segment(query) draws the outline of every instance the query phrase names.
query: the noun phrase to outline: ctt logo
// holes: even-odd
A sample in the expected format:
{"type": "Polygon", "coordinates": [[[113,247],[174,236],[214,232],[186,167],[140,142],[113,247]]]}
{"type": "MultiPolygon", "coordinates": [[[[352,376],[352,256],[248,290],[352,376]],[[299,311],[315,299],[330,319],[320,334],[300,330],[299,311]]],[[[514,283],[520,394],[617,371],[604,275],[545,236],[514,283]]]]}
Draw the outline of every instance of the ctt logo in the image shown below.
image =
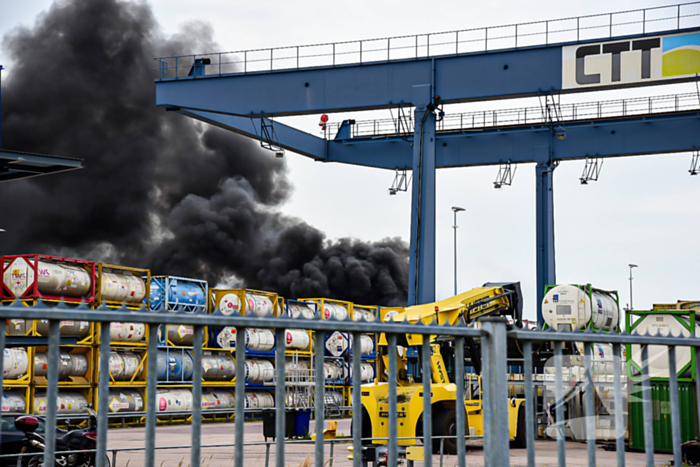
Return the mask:
{"type": "Polygon", "coordinates": [[[700,33],[684,34],[607,42],[563,47],[563,64],[562,85],[563,89],[631,84],[693,76],[700,71],[700,33]]]}

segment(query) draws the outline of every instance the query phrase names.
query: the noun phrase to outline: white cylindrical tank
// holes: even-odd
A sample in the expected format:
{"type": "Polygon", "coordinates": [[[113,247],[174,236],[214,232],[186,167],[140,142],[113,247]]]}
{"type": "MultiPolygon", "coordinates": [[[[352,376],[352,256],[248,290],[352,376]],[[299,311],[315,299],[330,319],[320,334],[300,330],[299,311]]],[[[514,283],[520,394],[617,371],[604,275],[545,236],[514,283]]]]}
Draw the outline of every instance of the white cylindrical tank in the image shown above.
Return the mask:
{"type": "Polygon", "coordinates": [[[250,359],[246,359],[245,365],[246,371],[246,380],[251,383],[260,383],[271,382],[274,378],[275,371],[272,363],[268,360],[252,358],[250,359]]]}
{"type": "Polygon", "coordinates": [[[110,389],[109,394],[109,408],[110,412],[137,412],[144,411],[145,406],[143,393],[140,390],[132,388],[120,388],[118,389],[110,389]]]}
{"type": "Polygon", "coordinates": [[[90,274],[87,270],[79,266],[67,264],[54,263],[39,261],[38,268],[39,277],[37,281],[38,283],[39,292],[46,295],[51,295],[71,297],[82,297],[88,294],[91,288],[92,282],[90,274]]]}
{"type": "Polygon", "coordinates": [[[16,380],[25,376],[28,371],[29,361],[29,357],[26,349],[22,348],[5,348],[3,358],[3,369],[4,379],[9,380],[16,380]]]}
{"type": "Polygon", "coordinates": [[[359,321],[363,320],[366,321],[371,322],[375,321],[376,317],[372,309],[355,306],[353,308],[353,321],[359,321]]]}
{"type": "MultiPolygon", "coordinates": [[[[72,390],[59,390],[57,398],[57,414],[77,414],[84,413],[87,409],[88,405],[88,400],[86,396],[80,392],[72,390]]],[[[47,409],[46,398],[46,389],[37,389],[35,394],[34,403],[34,415],[46,416],[47,409]]]]}
{"type": "Polygon", "coordinates": [[[226,316],[241,312],[241,301],[238,295],[234,293],[229,293],[224,295],[219,301],[218,305],[216,309],[222,314],[226,316]]]}
{"type": "Polygon", "coordinates": [[[272,314],[273,304],[272,300],[266,296],[249,293],[246,293],[247,307],[247,313],[253,314],[257,316],[267,316],[272,314]]]}
{"type": "Polygon", "coordinates": [[[190,389],[180,388],[166,389],[162,388],[158,388],[156,397],[157,403],[157,408],[158,412],[166,412],[189,411],[192,409],[192,405],[193,397],[190,389]]]}
{"type": "Polygon", "coordinates": [[[323,363],[324,375],[325,380],[330,380],[335,381],[343,378],[343,362],[336,360],[328,360],[323,363]]]}
{"type": "Polygon", "coordinates": [[[141,364],[142,357],[138,354],[130,351],[123,352],[119,351],[111,351],[109,359],[109,368],[112,378],[116,381],[131,381],[134,377],[138,378],[143,374],[144,368],[141,364]]]}
{"type": "Polygon", "coordinates": [[[25,336],[30,333],[33,322],[32,320],[11,319],[6,321],[6,332],[8,336],[25,336]]]}
{"type": "Polygon", "coordinates": [[[110,323],[110,338],[111,342],[141,342],[146,333],[146,327],[144,323],[132,323],[126,322],[122,323],[116,322],[110,323]]]}
{"type": "Polygon", "coordinates": [[[213,409],[220,409],[235,408],[235,392],[233,389],[225,388],[202,388],[202,410],[213,409]]]}
{"type": "Polygon", "coordinates": [[[178,346],[192,346],[194,342],[194,330],[193,326],[185,325],[161,325],[158,329],[159,340],[163,342],[165,341],[163,334],[166,332],[164,330],[167,326],[167,341],[173,345],[178,346]]]}
{"type": "Polygon", "coordinates": [[[101,293],[103,301],[134,303],[141,303],[146,295],[146,285],[144,281],[141,277],[136,276],[125,273],[103,272],[102,276],[101,293]]]}
{"type": "Polygon", "coordinates": [[[329,319],[344,320],[348,318],[348,312],[347,308],[343,305],[338,303],[324,302],[324,319],[329,319]]]}
{"type": "MultiPolygon", "coordinates": [[[[80,338],[84,338],[88,336],[90,332],[90,323],[86,321],[60,321],[60,334],[63,336],[74,336],[80,338]]],[[[36,323],[36,330],[39,335],[49,335],[49,325],[48,320],[38,320],[36,323]]]]}
{"type": "Polygon", "coordinates": [[[271,351],[275,346],[275,335],[272,330],[268,329],[252,328],[246,328],[246,345],[249,350],[254,351],[271,351]]]}
{"type": "Polygon", "coordinates": [[[349,334],[345,334],[338,331],[334,331],[326,340],[325,346],[330,355],[337,357],[347,354],[349,348],[351,344],[349,340],[349,334]]]}
{"type": "Polygon", "coordinates": [[[288,350],[300,350],[304,351],[310,349],[311,341],[310,337],[307,331],[303,330],[295,329],[287,329],[286,332],[286,346],[288,350]]]}
{"type": "Polygon", "coordinates": [[[294,376],[299,379],[296,381],[302,380],[306,380],[309,378],[311,365],[309,360],[299,359],[295,362],[293,358],[286,358],[285,363],[285,374],[289,376],[294,376]]]}
{"type": "Polygon", "coordinates": [[[315,316],[315,312],[313,307],[311,304],[299,303],[290,303],[288,307],[289,312],[289,316],[293,318],[313,319],[315,316]]]}
{"type": "MultiPolygon", "coordinates": [[[[637,334],[655,336],[689,337],[691,333],[685,326],[690,326],[689,317],[666,314],[646,315],[636,326],[632,333],[633,335],[637,334]],[[684,320],[685,327],[678,319],[684,320]]],[[[668,348],[664,346],[653,345],[648,347],[649,367],[649,375],[653,378],[669,378],[668,359],[668,348]]],[[[679,371],[691,363],[691,347],[676,346],[676,367],[679,371]]],[[[639,345],[632,345],[632,362],[642,368],[641,348],[639,345]]],[[[696,337],[700,335],[700,325],[696,323],[695,332],[696,337]]],[[[683,376],[692,371],[689,368],[683,376]]]]}
{"type": "Polygon", "coordinates": [[[206,381],[231,381],[235,375],[235,362],[233,358],[230,354],[220,353],[215,354],[206,354],[202,356],[203,378],[206,381]]]}
{"type": "MultiPolygon", "coordinates": [[[[71,377],[85,377],[89,368],[89,361],[87,355],[79,353],[72,354],[61,352],[60,356],[58,376],[59,380],[65,380],[71,377]]],[[[47,377],[48,373],[48,356],[46,352],[37,352],[35,355],[35,366],[34,372],[35,376],[47,377]]]]}
{"type": "Polygon", "coordinates": [[[366,334],[362,334],[360,337],[361,347],[361,355],[369,355],[373,354],[374,350],[374,340],[370,336],[366,334]]]}
{"type": "Polygon", "coordinates": [[[246,408],[250,409],[257,408],[275,408],[275,402],[274,398],[270,392],[266,391],[246,391],[245,396],[246,408]]]}
{"type": "Polygon", "coordinates": [[[236,327],[223,327],[218,333],[216,337],[216,341],[219,348],[227,348],[236,349],[236,327]]]}
{"type": "MultiPolygon", "coordinates": [[[[375,374],[374,366],[371,364],[366,362],[362,362],[360,367],[361,369],[361,373],[360,377],[362,382],[371,382],[374,380],[375,374]]],[[[348,362],[346,365],[346,369],[345,373],[349,375],[351,379],[353,376],[353,369],[352,362],[348,362]]]]}
{"type": "Polygon", "coordinates": [[[1,411],[5,412],[26,413],[27,403],[24,396],[20,391],[16,390],[5,389],[3,392],[3,397],[1,403],[1,411]]]}
{"type": "Polygon", "coordinates": [[[542,305],[542,313],[546,324],[555,330],[566,329],[585,329],[590,325],[597,330],[616,331],[619,327],[620,314],[616,301],[613,297],[612,293],[593,289],[591,298],[586,291],[576,285],[559,285],[550,289],[544,297],[542,305]]]}

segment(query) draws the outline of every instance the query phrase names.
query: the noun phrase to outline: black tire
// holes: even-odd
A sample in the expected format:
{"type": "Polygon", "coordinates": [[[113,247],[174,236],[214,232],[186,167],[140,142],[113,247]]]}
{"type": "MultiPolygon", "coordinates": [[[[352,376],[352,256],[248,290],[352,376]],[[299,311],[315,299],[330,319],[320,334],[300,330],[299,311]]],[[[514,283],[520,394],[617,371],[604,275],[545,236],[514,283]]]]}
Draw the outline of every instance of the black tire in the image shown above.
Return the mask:
{"type": "Polygon", "coordinates": [[[34,456],[22,456],[18,457],[17,467],[43,467],[43,453],[39,453],[38,455],[34,456]]]}
{"type": "MultiPolygon", "coordinates": [[[[367,411],[363,406],[361,414],[361,431],[362,445],[367,445],[372,444],[371,437],[372,439],[372,423],[367,411]]],[[[352,437],[353,429],[353,422],[351,422],[351,428],[350,432],[352,437]]]]}
{"type": "MultiPolygon", "coordinates": [[[[439,410],[434,414],[433,423],[433,436],[456,436],[456,412],[454,409],[444,408],[439,410]]],[[[454,438],[446,438],[444,441],[444,454],[457,454],[457,440],[454,438]]],[[[440,453],[440,439],[433,439],[432,443],[433,443],[432,449],[435,454],[440,453]]],[[[469,433],[468,425],[468,421],[465,413],[465,434],[469,433]]]]}
{"type": "Polygon", "coordinates": [[[514,439],[510,442],[510,447],[514,449],[523,449],[527,447],[526,428],[526,421],[525,408],[524,403],[520,405],[518,412],[516,430],[516,435],[514,439]]]}

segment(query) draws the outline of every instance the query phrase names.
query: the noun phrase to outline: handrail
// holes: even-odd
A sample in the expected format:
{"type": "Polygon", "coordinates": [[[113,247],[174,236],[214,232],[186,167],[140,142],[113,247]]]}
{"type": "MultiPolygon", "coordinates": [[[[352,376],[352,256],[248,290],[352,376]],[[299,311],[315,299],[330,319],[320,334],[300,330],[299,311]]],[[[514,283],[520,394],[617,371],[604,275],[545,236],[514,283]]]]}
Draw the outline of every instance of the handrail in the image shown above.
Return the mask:
{"type": "MultiPolygon", "coordinates": [[[[445,115],[443,119],[437,122],[436,129],[440,132],[494,128],[523,125],[539,125],[551,123],[557,125],[567,122],[651,114],[700,110],[700,100],[697,93],[678,94],[564,104],[547,104],[555,107],[560,120],[552,122],[544,106],[537,106],[494,110],[472,111],[445,115]]],[[[412,118],[404,118],[405,122],[399,125],[399,118],[386,118],[382,119],[356,121],[351,127],[350,137],[401,136],[412,135],[414,122],[412,118]]],[[[327,140],[335,138],[342,122],[327,123],[324,136],[327,140]]]]}
{"type": "Polygon", "coordinates": [[[700,9],[689,11],[693,7],[700,7],[700,1],[664,6],[530,22],[420,34],[268,48],[155,57],[158,63],[159,80],[184,78],[192,75],[196,60],[209,59],[209,63],[200,62],[202,72],[197,75],[218,76],[225,74],[269,73],[277,71],[324,66],[338,66],[382,62],[497,50],[611,38],[617,36],[679,30],[700,26],[700,21],[685,21],[689,18],[700,17],[700,9]],[[638,15],[639,19],[622,18],[615,22],[616,16],[638,15]],[[567,22],[556,29],[549,26],[567,22]],[[640,26],[632,30],[629,26],[640,26]],[[495,36],[489,31],[497,31],[495,36]],[[179,72],[184,68],[186,73],[179,72]]]}

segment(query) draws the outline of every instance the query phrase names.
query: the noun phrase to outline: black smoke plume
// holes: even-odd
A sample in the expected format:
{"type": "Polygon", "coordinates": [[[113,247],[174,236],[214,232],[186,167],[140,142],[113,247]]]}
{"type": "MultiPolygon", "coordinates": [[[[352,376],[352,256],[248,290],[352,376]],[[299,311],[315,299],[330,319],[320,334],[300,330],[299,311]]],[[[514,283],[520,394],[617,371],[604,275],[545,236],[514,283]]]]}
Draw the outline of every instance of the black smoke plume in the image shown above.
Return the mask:
{"type": "Polygon", "coordinates": [[[226,284],[275,291],[286,297],[323,296],[366,303],[398,305],[407,300],[408,247],[398,237],[368,244],[353,239],[327,240],[322,232],[300,220],[285,216],[278,211],[293,191],[283,162],[248,139],[165,112],[154,105],[154,56],[192,53],[217,49],[210,26],[192,22],[177,35],[164,37],[148,4],[115,0],[60,0],[38,18],[33,28],[17,28],[4,37],[3,46],[12,59],[10,71],[3,83],[2,138],[3,148],[83,158],[86,169],[0,185],[2,234],[0,248],[3,254],[41,252],[149,268],[155,273],[204,277],[213,285],[226,284]]]}

